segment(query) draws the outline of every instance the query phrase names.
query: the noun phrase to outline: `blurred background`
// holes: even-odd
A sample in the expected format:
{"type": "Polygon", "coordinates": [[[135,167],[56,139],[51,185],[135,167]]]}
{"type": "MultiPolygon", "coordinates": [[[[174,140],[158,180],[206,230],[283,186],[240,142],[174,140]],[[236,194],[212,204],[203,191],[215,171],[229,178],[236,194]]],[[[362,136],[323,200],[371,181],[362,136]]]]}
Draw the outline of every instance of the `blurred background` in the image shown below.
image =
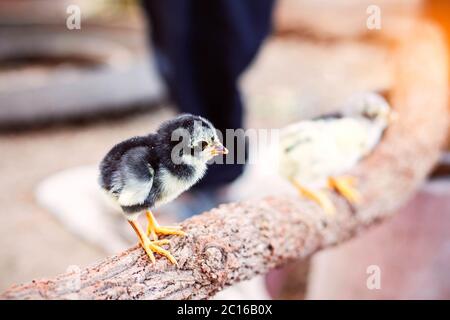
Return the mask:
{"type": "MultiPolygon", "coordinates": [[[[97,165],[113,144],[132,136],[146,134],[176,113],[154,64],[154,54],[148,39],[148,28],[139,1],[127,0],[0,0],[0,225],[0,292],[14,283],[63,273],[69,265],[85,266],[128,247],[136,240],[123,219],[104,203],[96,183],[97,165]],[[69,30],[66,25],[68,5],[77,5],[81,10],[81,29],[69,30]]],[[[386,90],[392,87],[394,67],[388,46],[368,40],[366,22],[368,5],[375,4],[381,8],[383,33],[407,33],[409,24],[420,19],[433,19],[450,40],[450,2],[434,0],[277,0],[273,14],[273,31],[264,43],[256,59],[240,81],[246,110],[246,128],[278,128],[298,119],[308,118],[332,111],[353,92],[367,90],[386,90]]],[[[415,198],[392,219],[344,245],[321,252],[312,259],[306,295],[304,290],[303,271],[295,264],[221,293],[221,298],[308,298],[313,299],[450,298],[450,154],[447,149],[434,173],[415,198]],[[379,264],[385,276],[381,290],[368,290],[366,286],[366,267],[379,264]]],[[[231,199],[236,200],[270,194],[295,192],[281,181],[273,181],[274,188],[269,190],[263,185],[267,179],[256,166],[249,166],[243,176],[231,188],[231,199]]],[[[176,219],[176,214],[168,214],[165,219],[176,219]]]]}

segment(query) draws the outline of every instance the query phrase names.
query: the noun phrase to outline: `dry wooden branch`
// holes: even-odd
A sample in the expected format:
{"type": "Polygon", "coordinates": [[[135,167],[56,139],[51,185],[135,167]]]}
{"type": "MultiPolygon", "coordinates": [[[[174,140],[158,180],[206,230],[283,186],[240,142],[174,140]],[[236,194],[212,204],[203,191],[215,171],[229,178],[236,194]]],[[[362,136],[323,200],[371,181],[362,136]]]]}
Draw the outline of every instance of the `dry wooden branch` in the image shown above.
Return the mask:
{"type": "Polygon", "coordinates": [[[318,206],[311,202],[297,197],[269,197],[262,200],[223,205],[216,209],[185,221],[182,225],[188,234],[186,238],[172,238],[172,250],[179,263],[178,268],[169,264],[166,259],[159,259],[155,265],[150,265],[142,249],[135,247],[77,272],[67,273],[49,280],[39,280],[13,287],[1,295],[2,299],[59,299],[63,298],[90,299],[200,299],[212,297],[216,292],[229,285],[264,273],[293,259],[304,258],[321,249],[341,243],[387,216],[405,202],[424,179],[438,158],[440,148],[445,138],[448,124],[446,55],[444,45],[439,32],[430,25],[421,24],[411,31],[409,38],[400,40],[393,53],[398,65],[396,84],[391,93],[391,101],[399,116],[398,121],[389,128],[382,142],[375,152],[351,173],[359,178],[359,188],[364,200],[358,208],[351,208],[342,198],[330,193],[339,213],[333,217],[327,217],[318,206]]]}

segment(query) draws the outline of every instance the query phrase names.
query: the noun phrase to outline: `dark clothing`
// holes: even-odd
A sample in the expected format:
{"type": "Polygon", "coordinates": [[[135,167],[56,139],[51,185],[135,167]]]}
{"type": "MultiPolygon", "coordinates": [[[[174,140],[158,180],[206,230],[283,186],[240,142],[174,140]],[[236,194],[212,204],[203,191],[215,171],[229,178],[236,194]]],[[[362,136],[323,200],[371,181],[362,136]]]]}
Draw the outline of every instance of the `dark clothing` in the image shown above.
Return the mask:
{"type": "MultiPolygon", "coordinates": [[[[158,68],[168,87],[170,94],[180,111],[202,116],[208,119],[225,137],[225,129],[237,129],[243,127],[243,107],[238,86],[238,78],[254,58],[262,42],[271,30],[271,14],[274,0],[142,0],[144,7],[148,15],[152,42],[154,47],[158,68]]],[[[243,164],[210,165],[207,175],[195,186],[199,188],[212,188],[219,187],[236,179],[243,171],[243,164]]]]}

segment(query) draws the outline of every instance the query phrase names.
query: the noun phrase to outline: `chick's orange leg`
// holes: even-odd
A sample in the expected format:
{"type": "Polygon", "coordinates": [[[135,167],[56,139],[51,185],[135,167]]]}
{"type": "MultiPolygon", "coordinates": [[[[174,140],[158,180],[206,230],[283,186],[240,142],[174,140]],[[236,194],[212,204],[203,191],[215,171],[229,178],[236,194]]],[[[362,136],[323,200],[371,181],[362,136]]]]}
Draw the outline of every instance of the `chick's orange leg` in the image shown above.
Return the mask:
{"type": "Polygon", "coordinates": [[[315,202],[321,207],[323,208],[326,214],[331,215],[335,213],[335,208],[331,201],[330,200],[326,195],[325,193],[319,190],[314,191],[307,188],[303,186],[299,183],[297,181],[293,180],[292,182],[299,192],[301,196],[303,196],[315,202]]]}
{"type": "Polygon", "coordinates": [[[148,236],[152,236],[154,240],[158,240],[158,234],[165,235],[178,235],[183,236],[187,234],[181,230],[179,229],[182,227],[176,226],[172,226],[162,227],[158,224],[151,211],[147,209],[146,213],[147,221],[148,221],[147,234],[148,236]]]}
{"type": "Polygon", "coordinates": [[[352,204],[360,203],[361,197],[355,186],[356,180],[354,177],[348,176],[342,176],[340,177],[329,177],[328,182],[329,187],[335,190],[345,198],[352,204]]]}
{"type": "Polygon", "coordinates": [[[160,247],[162,245],[170,243],[170,241],[166,239],[162,240],[151,241],[141,228],[137,222],[129,220],[129,222],[133,229],[136,233],[139,239],[141,245],[147,254],[153,264],[156,262],[154,254],[155,252],[168,258],[170,262],[177,265],[176,259],[172,256],[170,252],[160,247]]]}

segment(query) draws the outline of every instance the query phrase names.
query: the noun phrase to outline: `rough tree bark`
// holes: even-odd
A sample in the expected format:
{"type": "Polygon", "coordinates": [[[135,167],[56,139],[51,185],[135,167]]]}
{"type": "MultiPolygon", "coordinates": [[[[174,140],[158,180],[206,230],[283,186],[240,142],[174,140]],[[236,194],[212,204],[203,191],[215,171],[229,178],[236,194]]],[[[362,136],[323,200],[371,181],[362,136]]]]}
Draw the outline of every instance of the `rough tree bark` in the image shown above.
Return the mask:
{"type": "Polygon", "coordinates": [[[224,287],[266,272],[289,261],[306,258],[318,250],[341,243],[388,216],[408,199],[424,179],[437,160],[445,137],[448,124],[446,56],[442,38],[437,30],[426,24],[420,24],[410,31],[407,39],[397,40],[392,53],[397,62],[396,82],[390,93],[391,102],[400,117],[387,131],[382,142],[372,155],[349,173],[358,177],[358,187],[363,197],[362,203],[353,209],[337,194],[329,193],[339,213],[329,218],[316,204],[298,197],[273,197],[225,205],[187,220],[182,224],[188,235],[183,238],[172,238],[172,250],[179,263],[179,268],[169,264],[165,258],[158,259],[155,265],[151,265],[142,249],[137,246],[77,272],[70,272],[51,279],[38,280],[12,287],[0,296],[4,299],[200,299],[209,298],[224,287]]]}

